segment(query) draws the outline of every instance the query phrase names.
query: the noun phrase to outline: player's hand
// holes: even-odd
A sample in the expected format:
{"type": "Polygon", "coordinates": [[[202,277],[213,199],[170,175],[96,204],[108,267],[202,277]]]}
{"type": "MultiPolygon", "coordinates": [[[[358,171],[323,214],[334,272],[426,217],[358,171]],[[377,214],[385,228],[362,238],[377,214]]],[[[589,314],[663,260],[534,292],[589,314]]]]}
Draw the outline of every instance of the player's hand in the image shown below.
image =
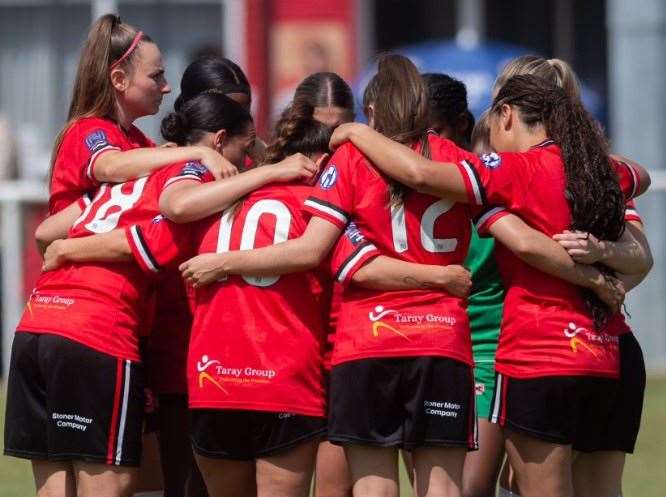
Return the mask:
{"type": "Polygon", "coordinates": [[[230,177],[238,174],[238,169],[218,152],[210,148],[201,146],[200,148],[202,164],[211,172],[216,180],[230,177]]]}
{"type": "Polygon", "coordinates": [[[67,260],[64,253],[64,248],[67,240],[59,239],[52,242],[47,248],[45,252],[42,267],[43,272],[55,270],[64,264],[67,260]]]}
{"type": "Polygon", "coordinates": [[[441,277],[439,278],[440,282],[439,287],[445,290],[452,295],[459,297],[466,297],[470,292],[472,285],[471,272],[462,266],[458,265],[450,265],[441,267],[442,273],[441,277]]]}
{"type": "Polygon", "coordinates": [[[605,274],[607,275],[603,275],[603,281],[593,288],[594,293],[607,305],[611,313],[615,313],[620,312],[625,299],[626,291],[622,282],[611,275],[605,274]]]}
{"type": "Polygon", "coordinates": [[[591,233],[579,231],[567,231],[554,235],[553,239],[558,242],[565,248],[572,259],[576,262],[584,264],[593,264],[603,260],[606,248],[604,242],[599,240],[591,233]]]}
{"type": "Polygon", "coordinates": [[[217,281],[226,278],[226,274],[221,267],[221,263],[225,254],[207,253],[195,256],[179,266],[182,277],[195,288],[197,288],[217,281]]]}
{"type": "Polygon", "coordinates": [[[301,153],[297,153],[287,157],[273,166],[273,170],[276,175],[275,180],[279,182],[288,182],[301,179],[306,182],[310,182],[315,178],[319,171],[319,166],[320,160],[316,163],[301,153]]]}
{"type": "Polygon", "coordinates": [[[350,140],[352,135],[354,131],[359,129],[365,125],[361,123],[355,123],[345,123],[338,126],[334,131],[330,139],[329,144],[329,148],[333,151],[346,142],[350,140]]]}

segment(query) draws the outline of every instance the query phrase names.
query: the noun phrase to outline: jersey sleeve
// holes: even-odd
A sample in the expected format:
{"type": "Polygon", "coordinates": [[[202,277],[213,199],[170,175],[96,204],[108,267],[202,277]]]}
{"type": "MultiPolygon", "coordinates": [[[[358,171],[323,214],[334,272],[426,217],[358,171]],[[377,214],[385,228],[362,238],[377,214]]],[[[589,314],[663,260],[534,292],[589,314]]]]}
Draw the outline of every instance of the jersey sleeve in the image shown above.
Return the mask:
{"type": "Polygon", "coordinates": [[[313,194],[304,202],[305,210],[314,216],[325,219],[343,230],[351,220],[354,202],[354,168],[358,164],[352,164],[352,144],[345,144],[336,151],[331,158],[327,167],[320,176],[317,186],[313,190],[313,194]]]}
{"type": "Polygon", "coordinates": [[[171,168],[167,171],[167,177],[162,189],[165,189],[169,186],[180,181],[187,180],[191,180],[203,183],[209,182],[215,180],[212,174],[204,165],[197,161],[189,161],[182,165],[171,168]]]}
{"type": "Polygon", "coordinates": [[[631,200],[626,203],[625,214],[625,222],[633,221],[638,223],[643,224],[643,221],[636,207],[634,200],[631,200]]]}
{"type": "Polygon", "coordinates": [[[624,194],[626,199],[630,200],[635,197],[639,187],[640,182],[639,178],[640,178],[638,171],[627,162],[611,159],[611,162],[614,167],[617,174],[620,187],[624,194]]]}
{"type": "Polygon", "coordinates": [[[467,154],[457,164],[467,187],[471,205],[509,205],[523,198],[528,190],[535,170],[533,166],[523,153],[491,153],[478,156],[467,154]]]}
{"type": "Polygon", "coordinates": [[[332,252],[330,260],[330,269],[337,282],[345,286],[351,283],[354,274],[362,267],[381,253],[372,243],[368,241],[352,221],[347,227],[344,233],[338,240],[332,252]]]}
{"type": "Polygon", "coordinates": [[[190,232],[192,223],[184,224],[173,223],[159,214],[151,222],[129,226],[126,230],[126,237],[133,256],[138,265],[147,273],[158,272],[166,267],[172,266],[193,255],[190,232]]]}
{"type": "Polygon", "coordinates": [[[113,150],[121,150],[122,138],[120,132],[114,124],[100,119],[96,119],[91,122],[86,121],[74,123],[64,136],[56,157],[50,185],[49,211],[52,215],[65,208],[83,192],[88,191],[98,186],[99,182],[94,178],[93,171],[96,161],[104,154],[113,150]]]}
{"type": "Polygon", "coordinates": [[[500,219],[512,213],[503,206],[489,206],[484,209],[477,209],[474,213],[473,218],[472,218],[476,229],[480,237],[491,237],[490,229],[492,225],[500,219]]]}

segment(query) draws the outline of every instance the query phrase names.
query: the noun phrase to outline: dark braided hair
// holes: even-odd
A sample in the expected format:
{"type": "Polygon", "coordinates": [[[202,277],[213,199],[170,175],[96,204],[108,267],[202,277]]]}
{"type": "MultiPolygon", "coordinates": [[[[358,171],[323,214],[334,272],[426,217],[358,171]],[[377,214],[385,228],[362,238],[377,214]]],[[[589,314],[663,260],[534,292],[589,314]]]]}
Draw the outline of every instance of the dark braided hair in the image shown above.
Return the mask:
{"type": "MultiPolygon", "coordinates": [[[[378,63],[378,71],[368,84],[364,92],[363,103],[366,113],[369,105],[373,105],[374,113],[374,126],[375,130],[399,143],[410,145],[420,141],[421,145],[420,149],[423,156],[430,158],[431,153],[427,135],[428,99],[424,82],[416,67],[407,57],[395,54],[388,54],[380,57],[378,63]]],[[[391,179],[390,184],[390,205],[395,206],[402,203],[405,195],[405,186],[391,179]]]]}
{"type": "Polygon", "coordinates": [[[300,153],[309,156],[319,153],[329,153],[329,142],[332,132],[328,126],[314,119],[314,107],[303,101],[294,101],[287,111],[285,111],[277,123],[271,142],[266,149],[263,164],[274,164],[295,153],[300,153]]]}
{"type": "Polygon", "coordinates": [[[429,111],[428,125],[439,133],[445,128],[450,128],[451,134],[450,139],[462,148],[470,149],[471,135],[474,124],[474,119],[468,109],[467,90],[464,83],[446,74],[438,73],[427,73],[422,75],[427,90],[429,111]]]}
{"type": "MultiPolygon", "coordinates": [[[[274,134],[270,144],[266,148],[263,160],[259,167],[278,163],[287,157],[296,153],[301,153],[307,156],[311,156],[318,153],[324,154],[329,152],[329,143],[332,133],[332,129],[313,118],[314,107],[308,103],[295,101],[282,115],[276,124],[274,134]]],[[[243,197],[230,207],[233,217],[239,212],[245,197],[243,197]]]]}
{"type": "MultiPolygon", "coordinates": [[[[608,156],[608,143],[599,126],[578,100],[568,96],[563,89],[541,78],[530,75],[512,76],[502,87],[493,102],[491,112],[499,113],[502,105],[509,104],[520,111],[520,119],[529,127],[542,123],[548,136],[560,146],[566,179],[566,188],[564,194],[571,211],[571,229],[589,232],[600,239],[617,240],[623,232],[624,222],[625,199],[619,185],[617,176],[608,156]]],[[[596,324],[600,327],[609,312],[591,292],[586,292],[586,298],[592,309],[596,324]]]]}

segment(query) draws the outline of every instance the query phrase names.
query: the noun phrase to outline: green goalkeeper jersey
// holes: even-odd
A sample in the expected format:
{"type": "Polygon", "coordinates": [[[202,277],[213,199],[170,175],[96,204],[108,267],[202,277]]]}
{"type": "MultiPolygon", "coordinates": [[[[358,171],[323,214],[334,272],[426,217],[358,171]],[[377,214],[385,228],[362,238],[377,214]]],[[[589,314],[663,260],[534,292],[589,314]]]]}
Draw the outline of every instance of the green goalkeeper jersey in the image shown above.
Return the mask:
{"type": "Polygon", "coordinates": [[[468,312],[470,320],[473,354],[475,362],[488,362],[494,360],[497,347],[505,293],[496,262],[494,256],[494,238],[480,238],[474,228],[473,231],[468,254],[464,264],[472,272],[472,288],[468,303],[468,312]]]}

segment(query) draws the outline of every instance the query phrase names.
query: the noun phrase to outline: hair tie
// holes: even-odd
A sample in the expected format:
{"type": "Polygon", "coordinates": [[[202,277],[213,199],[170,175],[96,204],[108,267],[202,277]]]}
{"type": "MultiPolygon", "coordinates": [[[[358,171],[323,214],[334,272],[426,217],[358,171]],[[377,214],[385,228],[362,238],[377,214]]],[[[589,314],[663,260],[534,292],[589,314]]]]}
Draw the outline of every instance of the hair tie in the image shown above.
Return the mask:
{"type": "Polygon", "coordinates": [[[132,42],[129,47],[124,53],[118,60],[111,64],[110,69],[111,70],[115,69],[116,67],[129,57],[129,56],[135,49],[143,36],[143,32],[139,31],[135,36],[132,42]]]}

